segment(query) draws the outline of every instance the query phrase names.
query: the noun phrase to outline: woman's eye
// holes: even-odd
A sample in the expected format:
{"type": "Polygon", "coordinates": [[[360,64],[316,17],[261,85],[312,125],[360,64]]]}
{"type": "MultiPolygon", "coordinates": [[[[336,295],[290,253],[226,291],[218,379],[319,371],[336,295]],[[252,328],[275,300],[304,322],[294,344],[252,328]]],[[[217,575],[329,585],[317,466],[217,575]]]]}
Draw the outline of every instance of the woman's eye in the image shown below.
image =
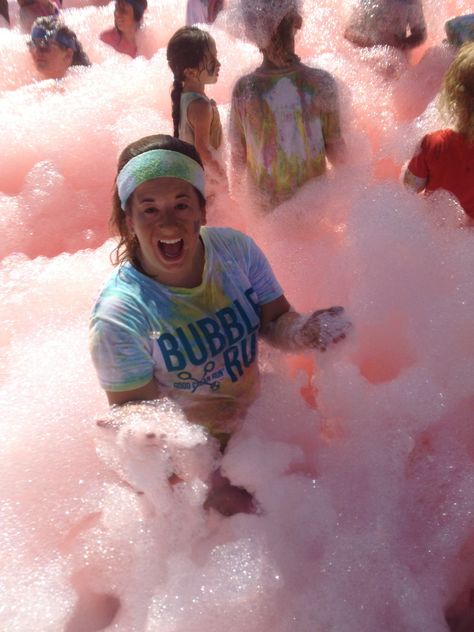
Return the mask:
{"type": "Polygon", "coordinates": [[[188,207],[189,206],[185,203],[179,203],[175,206],[176,210],[186,210],[188,207]]]}
{"type": "Polygon", "coordinates": [[[154,214],[156,212],[156,208],[152,207],[149,207],[144,209],[144,213],[148,215],[150,214],[154,214]]]}

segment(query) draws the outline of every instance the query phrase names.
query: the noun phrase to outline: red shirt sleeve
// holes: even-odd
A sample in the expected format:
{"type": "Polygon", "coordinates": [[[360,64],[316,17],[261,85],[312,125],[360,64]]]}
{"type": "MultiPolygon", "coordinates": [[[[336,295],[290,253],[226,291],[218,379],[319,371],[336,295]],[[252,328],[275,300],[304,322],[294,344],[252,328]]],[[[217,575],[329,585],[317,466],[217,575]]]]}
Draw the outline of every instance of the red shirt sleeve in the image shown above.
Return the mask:
{"type": "Polygon", "coordinates": [[[425,135],[419,145],[415,154],[410,161],[408,165],[409,171],[414,175],[421,178],[428,178],[429,173],[428,170],[428,166],[426,160],[426,144],[427,138],[425,135]]]}

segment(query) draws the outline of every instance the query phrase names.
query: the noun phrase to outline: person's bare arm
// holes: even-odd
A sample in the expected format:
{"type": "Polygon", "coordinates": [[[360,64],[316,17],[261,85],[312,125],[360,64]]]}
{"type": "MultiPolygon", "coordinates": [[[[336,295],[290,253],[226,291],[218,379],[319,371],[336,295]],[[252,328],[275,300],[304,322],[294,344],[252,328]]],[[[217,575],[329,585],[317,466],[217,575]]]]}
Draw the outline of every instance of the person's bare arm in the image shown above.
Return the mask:
{"type": "Polygon", "coordinates": [[[427,178],[423,178],[416,176],[406,167],[403,174],[403,182],[406,187],[415,191],[418,193],[422,191],[426,188],[427,178]]]}
{"type": "Polygon", "coordinates": [[[284,295],[261,307],[261,334],[268,343],[277,348],[288,351],[297,351],[311,348],[325,351],[329,344],[336,343],[345,338],[346,334],[352,325],[346,318],[342,307],[333,307],[316,311],[309,315],[303,315],[290,310],[290,305],[284,295]]]}

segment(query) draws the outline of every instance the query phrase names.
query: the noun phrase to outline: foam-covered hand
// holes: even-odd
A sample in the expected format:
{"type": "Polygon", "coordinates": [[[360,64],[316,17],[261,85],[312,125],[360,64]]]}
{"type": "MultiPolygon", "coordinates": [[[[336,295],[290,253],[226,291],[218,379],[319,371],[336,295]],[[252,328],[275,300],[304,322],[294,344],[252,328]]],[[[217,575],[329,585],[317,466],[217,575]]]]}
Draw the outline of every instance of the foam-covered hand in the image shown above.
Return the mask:
{"type": "Polygon", "coordinates": [[[308,316],[303,316],[294,323],[292,334],[293,342],[297,347],[304,347],[315,348],[324,351],[332,343],[336,343],[344,339],[352,324],[345,315],[343,307],[336,306],[330,308],[317,311],[308,316]]]}

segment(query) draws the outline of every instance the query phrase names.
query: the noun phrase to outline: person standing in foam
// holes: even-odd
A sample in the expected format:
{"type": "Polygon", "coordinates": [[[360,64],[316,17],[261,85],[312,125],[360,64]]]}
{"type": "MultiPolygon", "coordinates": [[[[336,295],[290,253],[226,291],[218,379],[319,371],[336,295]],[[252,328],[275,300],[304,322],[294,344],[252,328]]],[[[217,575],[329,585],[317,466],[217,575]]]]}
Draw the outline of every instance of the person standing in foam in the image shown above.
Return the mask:
{"type": "Polygon", "coordinates": [[[71,66],[89,66],[90,62],[74,32],[56,18],[52,16],[38,18],[34,23],[30,38],[27,43],[36,68],[45,79],[62,79],[66,74],[71,66]]]}
{"type": "Polygon", "coordinates": [[[105,31],[100,34],[101,41],[115,49],[117,52],[122,53],[134,58],[139,54],[137,35],[142,24],[143,16],[147,7],[147,0],[116,0],[114,10],[114,27],[105,31]]]}
{"type": "Polygon", "coordinates": [[[208,180],[215,183],[226,182],[226,174],[218,159],[216,152],[222,144],[222,129],[218,110],[215,101],[205,96],[205,85],[217,83],[220,67],[215,42],[209,33],[196,27],[182,27],[172,36],[167,47],[167,60],[174,77],[173,85],[171,93],[174,136],[194,145],[203,161],[208,180]]]}
{"type": "Polygon", "coordinates": [[[234,181],[238,186],[246,167],[258,201],[264,210],[270,209],[288,198],[303,184],[311,178],[325,174],[327,157],[333,164],[344,161],[345,145],[341,134],[339,109],[336,82],[328,72],[303,65],[295,53],[295,34],[302,24],[297,0],[243,0],[241,5],[242,15],[248,37],[258,45],[263,55],[263,62],[256,71],[239,79],[233,90],[230,119],[230,134],[234,181]]]}
{"type": "Polygon", "coordinates": [[[191,422],[200,423],[225,446],[258,391],[257,337],[262,336],[275,347],[290,350],[315,349],[322,350],[344,338],[350,326],[342,307],[333,307],[304,316],[292,311],[265,257],[250,237],[230,228],[206,227],[206,205],[202,161],[192,145],[167,135],[156,135],[143,138],[129,145],[119,158],[111,221],[120,236],[114,263],[121,264],[104,286],[92,311],[90,323],[90,349],[100,382],[112,406],[132,401],[152,400],[166,396],[180,404],[191,422]]]}
{"type": "Polygon", "coordinates": [[[29,32],[35,20],[40,17],[47,17],[51,16],[57,18],[60,16],[60,8],[63,4],[58,0],[17,0],[20,7],[19,19],[23,31],[29,32]]]}
{"type": "Polygon", "coordinates": [[[474,220],[474,43],[468,43],[463,46],[445,76],[440,97],[440,105],[442,109],[454,123],[454,129],[444,129],[425,135],[422,139],[415,154],[406,168],[403,175],[404,184],[418,192],[444,189],[454,194],[468,216],[474,220]]]}
{"type": "Polygon", "coordinates": [[[196,24],[212,24],[223,7],[223,0],[187,0],[186,11],[186,26],[192,26],[196,24]]]}
{"type": "Polygon", "coordinates": [[[357,0],[350,17],[348,25],[344,33],[344,37],[351,42],[360,47],[385,46],[390,46],[403,50],[407,50],[417,47],[425,41],[427,36],[426,27],[421,0],[357,0]]]}

